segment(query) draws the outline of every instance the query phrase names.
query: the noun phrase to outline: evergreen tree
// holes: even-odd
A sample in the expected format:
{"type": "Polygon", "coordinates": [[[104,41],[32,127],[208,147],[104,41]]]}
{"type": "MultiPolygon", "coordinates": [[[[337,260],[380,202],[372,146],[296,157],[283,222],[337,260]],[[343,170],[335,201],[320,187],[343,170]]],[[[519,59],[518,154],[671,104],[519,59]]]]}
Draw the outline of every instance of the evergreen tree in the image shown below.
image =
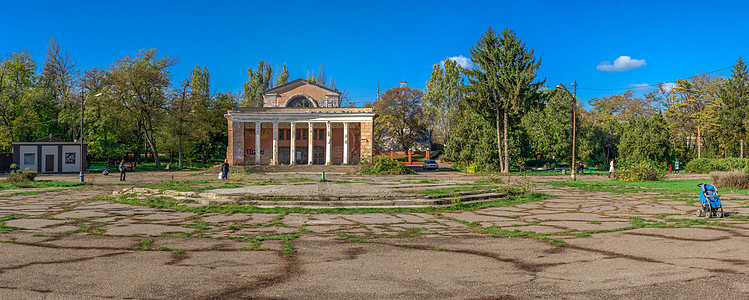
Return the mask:
{"type": "Polygon", "coordinates": [[[527,48],[511,29],[504,29],[501,35],[496,35],[492,28],[489,28],[471,51],[471,59],[475,67],[474,69],[465,71],[469,84],[466,88],[469,94],[468,101],[469,105],[475,109],[484,113],[493,113],[496,122],[498,154],[501,158],[501,171],[505,173],[509,172],[509,130],[510,113],[520,114],[538,99],[537,94],[542,82],[534,82],[540,63],[534,57],[534,51],[527,48]],[[504,140],[504,151],[501,147],[504,140]]]}
{"type": "Polygon", "coordinates": [[[285,63],[284,64],[282,68],[277,77],[277,80],[275,86],[279,86],[284,84],[288,82],[290,77],[290,75],[285,63]]]}
{"type": "Polygon", "coordinates": [[[723,101],[724,105],[721,111],[722,123],[727,133],[740,140],[740,157],[744,158],[744,141],[747,130],[747,116],[749,116],[749,76],[746,65],[740,56],[733,68],[731,78],[726,80],[720,91],[720,97],[723,101]]]}

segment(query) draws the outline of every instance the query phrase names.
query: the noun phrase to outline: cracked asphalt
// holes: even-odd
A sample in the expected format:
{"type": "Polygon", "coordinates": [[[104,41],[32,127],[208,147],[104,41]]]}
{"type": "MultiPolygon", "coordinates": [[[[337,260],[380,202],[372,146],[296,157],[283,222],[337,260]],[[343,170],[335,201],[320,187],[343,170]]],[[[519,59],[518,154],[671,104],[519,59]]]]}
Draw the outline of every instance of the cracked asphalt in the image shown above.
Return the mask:
{"type": "MultiPolygon", "coordinates": [[[[203,214],[109,202],[87,200],[123,188],[98,176],[97,185],[60,189],[38,194],[11,194],[29,190],[0,190],[0,258],[0,299],[97,299],[102,298],[177,299],[520,299],[543,298],[563,299],[700,298],[749,299],[749,283],[745,279],[749,270],[749,221],[742,219],[724,219],[690,223],[683,219],[704,220],[694,216],[696,205],[660,197],[659,193],[615,194],[546,185],[546,181],[564,179],[560,177],[534,177],[534,190],[554,196],[548,199],[505,207],[438,213],[278,214],[265,213],[203,214]]],[[[740,215],[749,215],[741,195],[725,195],[723,202],[726,211],[740,215]]],[[[469,175],[431,173],[419,175],[429,179],[450,180],[469,175]]],[[[165,180],[164,174],[154,173],[128,177],[145,182],[165,180]]]]}

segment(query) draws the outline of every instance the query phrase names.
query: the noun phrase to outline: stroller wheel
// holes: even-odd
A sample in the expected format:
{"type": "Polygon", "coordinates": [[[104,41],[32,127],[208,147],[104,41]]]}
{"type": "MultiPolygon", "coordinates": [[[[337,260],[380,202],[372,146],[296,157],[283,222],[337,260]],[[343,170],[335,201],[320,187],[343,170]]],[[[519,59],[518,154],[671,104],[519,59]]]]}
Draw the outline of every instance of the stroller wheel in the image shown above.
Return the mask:
{"type": "Polygon", "coordinates": [[[704,216],[704,212],[702,208],[699,208],[696,212],[696,216],[699,217],[700,217],[704,216]]]}
{"type": "Polygon", "coordinates": [[[718,208],[720,209],[716,211],[716,217],[719,218],[723,218],[724,214],[722,207],[720,208],[718,208]]]}

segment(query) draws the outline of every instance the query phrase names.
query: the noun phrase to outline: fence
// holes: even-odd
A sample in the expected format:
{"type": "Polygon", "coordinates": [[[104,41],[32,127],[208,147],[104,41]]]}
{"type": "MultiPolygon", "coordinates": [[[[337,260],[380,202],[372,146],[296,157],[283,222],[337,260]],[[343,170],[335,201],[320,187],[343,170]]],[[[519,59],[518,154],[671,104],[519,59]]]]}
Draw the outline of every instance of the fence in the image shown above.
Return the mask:
{"type": "Polygon", "coordinates": [[[430,154],[434,151],[416,151],[410,150],[408,151],[390,151],[376,152],[375,155],[389,155],[391,161],[397,160],[402,162],[407,165],[420,165],[424,163],[424,160],[430,160],[430,154]],[[396,155],[401,156],[405,156],[401,158],[396,158],[396,155]],[[424,155],[423,160],[421,159],[422,154],[424,155]]]}

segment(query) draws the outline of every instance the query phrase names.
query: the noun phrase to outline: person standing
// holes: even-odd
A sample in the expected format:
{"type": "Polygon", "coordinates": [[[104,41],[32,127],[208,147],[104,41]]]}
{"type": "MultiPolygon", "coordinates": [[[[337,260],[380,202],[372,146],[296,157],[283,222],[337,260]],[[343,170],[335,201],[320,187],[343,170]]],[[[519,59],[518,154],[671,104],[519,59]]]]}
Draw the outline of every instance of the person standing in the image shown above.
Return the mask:
{"type": "Polygon", "coordinates": [[[680,166],[678,159],[678,157],[675,161],[674,165],[675,173],[675,174],[679,174],[679,164],[680,166]]]}
{"type": "Polygon", "coordinates": [[[613,158],[610,162],[610,166],[608,176],[608,178],[611,178],[611,176],[615,171],[614,165],[614,161],[613,158]]]}
{"type": "Polygon", "coordinates": [[[226,159],[225,159],[223,163],[221,165],[221,171],[223,176],[221,177],[224,179],[228,179],[229,165],[226,159]]]}
{"type": "Polygon", "coordinates": [[[124,159],[122,159],[118,166],[120,173],[120,181],[126,181],[126,170],[125,163],[124,159]]]}

